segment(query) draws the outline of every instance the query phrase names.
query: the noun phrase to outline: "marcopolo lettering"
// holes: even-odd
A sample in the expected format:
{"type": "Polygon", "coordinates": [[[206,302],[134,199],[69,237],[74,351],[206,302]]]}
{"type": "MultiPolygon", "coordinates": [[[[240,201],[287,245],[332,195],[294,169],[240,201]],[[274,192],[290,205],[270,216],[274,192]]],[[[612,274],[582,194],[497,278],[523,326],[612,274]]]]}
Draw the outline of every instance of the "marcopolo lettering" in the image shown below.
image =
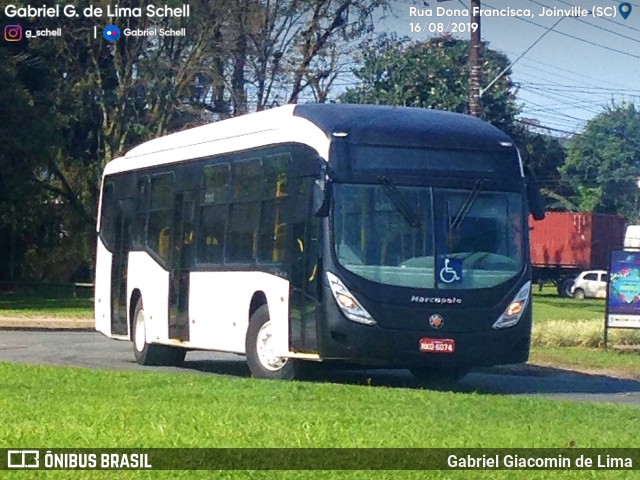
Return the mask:
{"type": "Polygon", "coordinates": [[[463,299],[456,297],[427,297],[423,296],[413,295],[410,301],[412,303],[443,304],[461,304],[463,299]]]}

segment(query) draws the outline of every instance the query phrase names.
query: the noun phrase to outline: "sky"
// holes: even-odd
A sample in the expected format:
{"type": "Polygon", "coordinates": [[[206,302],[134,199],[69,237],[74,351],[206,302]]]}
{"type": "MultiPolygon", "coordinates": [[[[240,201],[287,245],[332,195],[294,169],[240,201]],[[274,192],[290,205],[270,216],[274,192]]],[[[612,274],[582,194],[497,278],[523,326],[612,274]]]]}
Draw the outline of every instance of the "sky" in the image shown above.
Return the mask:
{"type": "MultiPolygon", "coordinates": [[[[522,108],[521,120],[538,122],[548,133],[560,136],[568,136],[582,131],[588,121],[613,103],[632,102],[640,105],[640,0],[627,0],[631,10],[627,18],[623,18],[618,7],[625,1],[619,0],[481,0],[482,8],[495,12],[508,8],[516,11],[511,16],[483,16],[481,22],[481,37],[491,48],[503,52],[513,63],[511,77],[518,87],[518,100],[522,108]],[[577,13],[570,7],[579,7],[592,13],[594,6],[615,17],[587,15],[578,17],[566,14],[577,13]],[[554,16],[540,16],[544,7],[560,9],[554,16]]],[[[390,0],[391,10],[381,19],[374,18],[377,32],[394,32],[400,37],[407,36],[417,41],[428,39],[430,26],[438,25],[449,30],[451,25],[468,24],[469,16],[454,15],[470,8],[470,0],[390,0]],[[411,8],[432,12],[434,16],[410,16],[411,8]],[[438,16],[438,8],[455,11],[438,16]],[[419,33],[410,29],[412,23],[421,27],[419,33]]],[[[356,78],[343,78],[339,88],[353,86],[356,78]]],[[[456,37],[469,39],[469,33],[453,33],[456,37]]],[[[484,78],[483,87],[493,79],[484,78]]],[[[33,2],[33,6],[42,6],[43,2],[33,2]]],[[[8,4],[7,0],[0,0],[0,5],[8,4]]]]}
{"type": "MultiPolygon", "coordinates": [[[[536,119],[551,134],[563,136],[581,132],[588,121],[613,103],[632,102],[640,106],[640,0],[629,0],[631,10],[625,21],[619,11],[620,0],[481,0],[482,9],[529,9],[532,16],[523,11],[520,16],[483,16],[481,20],[481,37],[494,49],[505,53],[512,62],[525,53],[512,67],[512,78],[518,86],[518,100],[522,108],[521,119],[536,119]],[[577,17],[567,16],[563,10],[552,17],[540,15],[544,7],[571,10],[572,5],[592,12],[594,7],[612,7],[605,13],[616,13],[615,17],[596,17],[592,15],[577,17]]],[[[416,2],[409,0],[392,0],[392,14],[377,23],[378,30],[392,32],[418,40],[430,38],[428,23],[452,24],[467,21],[467,17],[437,16],[437,8],[464,10],[470,8],[470,0],[460,0],[416,2]],[[433,17],[410,16],[410,7],[422,4],[419,8],[432,9],[433,17]],[[410,23],[421,23],[421,33],[410,32],[410,23]]],[[[453,35],[468,40],[469,33],[453,35]]],[[[483,87],[493,79],[484,78],[483,87]]]]}

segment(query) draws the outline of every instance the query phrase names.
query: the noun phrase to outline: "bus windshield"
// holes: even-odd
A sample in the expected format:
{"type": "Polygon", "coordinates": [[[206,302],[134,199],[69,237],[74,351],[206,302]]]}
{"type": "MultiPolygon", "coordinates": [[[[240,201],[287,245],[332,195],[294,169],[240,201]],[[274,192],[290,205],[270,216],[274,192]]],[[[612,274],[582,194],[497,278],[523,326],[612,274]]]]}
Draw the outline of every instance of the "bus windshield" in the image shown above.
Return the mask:
{"type": "Polygon", "coordinates": [[[524,239],[523,207],[520,193],[484,190],[480,181],[471,189],[453,189],[392,185],[382,182],[376,185],[366,184],[334,184],[333,220],[334,244],[337,262],[347,270],[366,279],[382,284],[415,288],[476,289],[493,287],[512,278],[522,270],[525,258],[524,239]]]}

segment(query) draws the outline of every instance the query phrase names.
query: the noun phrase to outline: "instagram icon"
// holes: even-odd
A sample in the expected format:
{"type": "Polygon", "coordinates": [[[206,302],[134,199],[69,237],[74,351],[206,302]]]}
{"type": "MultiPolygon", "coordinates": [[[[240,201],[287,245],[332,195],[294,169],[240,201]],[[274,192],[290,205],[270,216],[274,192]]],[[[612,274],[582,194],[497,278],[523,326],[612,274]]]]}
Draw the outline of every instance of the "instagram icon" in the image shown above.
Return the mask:
{"type": "Polygon", "coordinates": [[[6,25],[4,31],[4,37],[6,41],[11,42],[16,42],[22,40],[22,29],[21,25],[6,25]]]}

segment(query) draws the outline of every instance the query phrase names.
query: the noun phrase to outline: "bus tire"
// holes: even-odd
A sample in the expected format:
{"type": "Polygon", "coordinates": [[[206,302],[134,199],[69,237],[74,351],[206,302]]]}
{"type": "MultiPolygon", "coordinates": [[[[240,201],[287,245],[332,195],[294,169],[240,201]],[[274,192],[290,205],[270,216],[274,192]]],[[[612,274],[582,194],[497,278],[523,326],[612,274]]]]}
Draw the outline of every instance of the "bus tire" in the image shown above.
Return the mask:
{"type": "Polygon", "coordinates": [[[177,366],[182,364],[186,355],[186,350],[167,346],[157,345],[147,343],[146,338],[146,321],[141,298],[137,303],[134,312],[132,327],[132,335],[134,355],[136,362],[141,365],[154,366],[177,366]]]}
{"type": "Polygon", "coordinates": [[[296,369],[295,360],[291,359],[283,359],[273,355],[272,325],[269,316],[268,305],[263,305],[256,310],[250,319],[246,335],[245,348],[247,362],[252,375],[254,378],[289,380],[295,379],[296,369]]]}
{"type": "Polygon", "coordinates": [[[433,385],[442,385],[446,386],[454,384],[468,374],[471,368],[462,366],[456,367],[450,367],[418,366],[413,366],[409,368],[412,375],[422,383],[433,385]]]}

